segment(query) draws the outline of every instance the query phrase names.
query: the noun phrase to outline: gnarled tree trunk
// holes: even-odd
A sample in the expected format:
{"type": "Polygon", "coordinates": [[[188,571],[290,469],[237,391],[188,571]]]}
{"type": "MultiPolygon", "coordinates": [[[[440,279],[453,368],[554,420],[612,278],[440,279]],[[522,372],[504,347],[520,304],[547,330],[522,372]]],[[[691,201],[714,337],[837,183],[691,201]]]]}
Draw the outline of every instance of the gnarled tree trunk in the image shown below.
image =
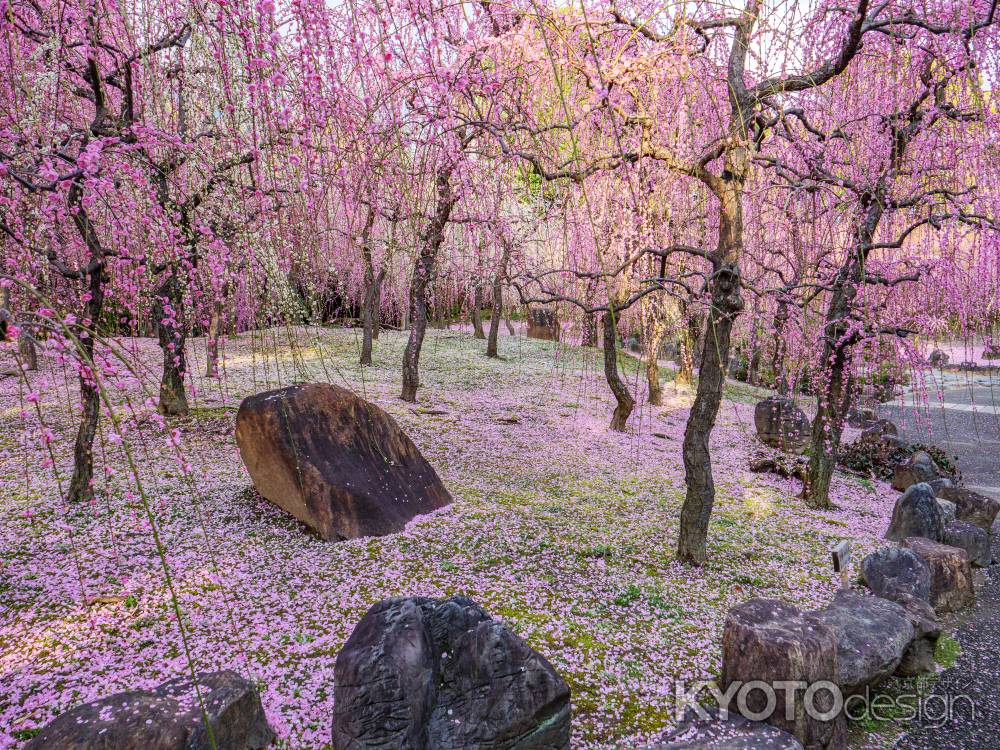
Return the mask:
{"type": "Polygon", "coordinates": [[[696,397],[687,423],[683,444],[683,459],[687,489],[685,501],[682,508],[677,556],[683,561],[700,565],[707,556],[707,533],[715,496],[709,442],[721,401],[729,357],[731,333],[734,321],[742,307],[740,271],[736,264],[727,264],[714,274],[712,286],[712,305],[705,334],[696,397]]]}
{"type": "Polygon", "coordinates": [[[603,329],[604,339],[603,344],[605,377],[617,403],[612,417],[611,429],[621,432],[626,431],[627,421],[633,410],[635,403],[634,399],[625,384],[621,379],[618,372],[617,351],[617,318],[612,305],[612,310],[603,314],[603,329]]]}
{"type": "Polygon", "coordinates": [[[105,261],[103,248],[82,202],[82,188],[78,182],[74,182],[68,191],[67,199],[74,222],[89,251],[90,259],[86,273],[89,296],[86,307],[86,316],[77,332],[77,352],[80,363],[79,381],[82,410],[81,420],[74,445],[74,468],[67,495],[68,502],[88,501],[94,497],[93,478],[93,444],[100,414],[100,392],[95,370],[94,355],[98,325],[102,314],[105,297],[105,261]]]}
{"type": "Polygon", "coordinates": [[[410,287],[409,314],[411,328],[402,363],[402,383],[401,398],[408,402],[415,402],[419,381],[419,359],[427,325],[428,315],[427,292],[434,273],[437,254],[444,239],[444,232],[457,198],[451,189],[451,168],[443,168],[436,177],[437,203],[435,213],[421,239],[421,249],[415,260],[413,276],[410,287]]]}
{"type": "Polygon", "coordinates": [[[666,330],[666,325],[654,313],[647,325],[644,338],[644,354],[646,375],[648,387],[648,402],[653,405],[661,405],[663,390],[659,376],[659,357],[660,349],[666,330]]]}
{"type": "Polygon", "coordinates": [[[153,312],[158,334],[158,340],[163,356],[163,362],[158,409],[161,414],[168,416],[184,416],[190,413],[184,385],[186,370],[185,348],[186,344],[186,325],[184,317],[183,291],[176,268],[170,268],[167,277],[156,293],[153,312]]]}
{"type": "Polygon", "coordinates": [[[381,295],[381,288],[386,271],[383,267],[377,274],[373,274],[366,284],[366,291],[362,306],[362,319],[363,335],[360,365],[372,365],[372,358],[373,340],[377,338],[379,325],[379,310],[381,295]]]}
{"type": "Polygon", "coordinates": [[[471,314],[471,318],[474,331],[474,338],[482,340],[486,340],[486,335],[483,327],[481,314],[482,300],[482,290],[479,282],[477,282],[474,290],[471,314]]]}
{"type": "Polygon", "coordinates": [[[228,282],[223,285],[220,296],[213,302],[210,314],[206,345],[206,377],[213,378],[219,378],[219,342],[223,332],[224,306],[229,287],[228,282]]]}
{"type": "Polygon", "coordinates": [[[492,284],[492,308],[489,333],[487,341],[487,357],[498,358],[498,332],[503,310],[503,280],[506,276],[509,259],[509,248],[505,243],[501,256],[499,268],[494,276],[492,284]]]}

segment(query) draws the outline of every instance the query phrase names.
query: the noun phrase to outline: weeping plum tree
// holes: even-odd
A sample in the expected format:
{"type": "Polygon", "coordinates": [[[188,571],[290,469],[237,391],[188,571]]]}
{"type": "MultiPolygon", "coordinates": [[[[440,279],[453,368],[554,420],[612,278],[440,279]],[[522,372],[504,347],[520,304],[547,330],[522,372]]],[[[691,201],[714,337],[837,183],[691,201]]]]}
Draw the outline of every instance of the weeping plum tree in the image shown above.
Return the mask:
{"type": "Polygon", "coordinates": [[[956,226],[975,227],[978,237],[994,226],[990,203],[984,205],[976,189],[987,117],[972,42],[989,24],[989,16],[960,29],[938,24],[920,28],[917,34],[927,38],[917,51],[907,50],[903,57],[885,40],[868,45],[867,54],[878,60],[882,75],[892,81],[891,94],[878,96],[885,80],[859,69],[822,92],[823,105],[814,102],[812,119],[798,113],[793,122],[784,123],[780,131],[791,146],[786,156],[765,159],[793,187],[824,191],[836,210],[831,216],[850,216],[850,223],[841,230],[842,247],[827,271],[814,285],[825,304],[817,382],[817,415],[813,423],[809,471],[801,494],[812,507],[829,508],[829,491],[844,422],[853,393],[852,380],[854,349],[881,336],[905,336],[912,331],[904,320],[894,320],[891,304],[900,287],[916,283],[931,267],[947,264],[956,253],[949,243],[968,243],[970,238],[946,229],[956,226]],[[852,108],[861,106],[866,116],[852,116],[852,108]]]}

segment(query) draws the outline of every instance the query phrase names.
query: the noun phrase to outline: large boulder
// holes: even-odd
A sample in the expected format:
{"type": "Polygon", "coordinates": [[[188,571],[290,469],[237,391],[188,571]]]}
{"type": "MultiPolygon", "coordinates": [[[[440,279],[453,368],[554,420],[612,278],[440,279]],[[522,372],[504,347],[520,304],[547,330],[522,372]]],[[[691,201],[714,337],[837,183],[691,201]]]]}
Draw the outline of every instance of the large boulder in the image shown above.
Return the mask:
{"type": "Polygon", "coordinates": [[[953,612],[974,601],[975,597],[970,561],[965,550],[917,537],[911,537],[900,542],[903,546],[912,550],[928,563],[931,574],[930,602],[937,612],[953,612]]]}
{"type": "Polygon", "coordinates": [[[561,328],[557,312],[553,309],[539,308],[529,308],[528,315],[527,337],[536,339],[554,341],[560,341],[561,328]]]}
{"type": "Polygon", "coordinates": [[[979,527],[966,521],[954,521],[944,527],[942,542],[947,545],[965,550],[968,555],[971,565],[978,567],[987,567],[992,564],[992,548],[990,535],[979,527]]]}
{"type": "Polygon", "coordinates": [[[931,574],[928,563],[916,553],[910,549],[895,547],[885,547],[867,555],[861,562],[861,571],[862,579],[875,595],[897,602],[901,596],[910,596],[924,600],[930,600],[931,574]]]}
{"type": "Polygon", "coordinates": [[[958,520],[966,521],[979,527],[985,531],[991,534],[997,516],[1000,512],[1000,500],[985,496],[964,488],[957,487],[952,484],[948,486],[943,486],[937,490],[938,497],[955,503],[958,520]]]}
{"type": "Polygon", "coordinates": [[[890,442],[895,446],[895,439],[899,439],[899,431],[896,425],[891,421],[887,419],[875,419],[864,424],[861,434],[858,438],[859,442],[864,443],[881,444],[885,442],[890,442]]]}
{"type": "Polygon", "coordinates": [[[248,397],[242,403],[237,414],[235,435],[241,456],[259,493],[300,520],[327,540],[340,540],[366,536],[378,536],[401,531],[411,518],[446,506],[452,500],[437,474],[390,415],[347,390],[331,384],[301,384],[248,397]]]}
{"type": "Polygon", "coordinates": [[[941,512],[942,518],[942,522],[945,526],[957,520],[957,508],[956,504],[950,501],[939,498],[936,499],[941,512]]]}
{"type": "Polygon", "coordinates": [[[914,636],[914,629],[906,610],[898,604],[880,597],[857,593],[848,589],[841,589],[829,605],[812,613],[814,617],[832,629],[837,635],[837,676],[844,695],[860,694],[866,687],[873,687],[894,674],[914,636]]]}
{"type": "Polygon", "coordinates": [[[178,678],[167,682],[151,691],[128,691],[82,705],[59,715],[26,745],[25,750],[184,750],[257,750],[269,746],[274,736],[266,720],[259,696],[253,685],[235,673],[228,671],[197,674],[198,692],[190,678],[178,678]]]}
{"type": "Polygon", "coordinates": [[[934,349],[931,353],[928,359],[928,364],[934,367],[942,367],[948,363],[950,358],[948,354],[939,349],[934,349]]]}
{"type": "Polygon", "coordinates": [[[922,537],[941,542],[943,533],[943,512],[930,486],[925,483],[918,483],[910,486],[896,502],[885,538],[894,541],[900,541],[908,537],[922,537]]]}
{"type": "Polygon", "coordinates": [[[807,416],[791,399],[780,396],[773,396],[756,403],[754,414],[754,422],[759,439],[767,445],[788,452],[801,453],[809,443],[811,434],[811,424],[807,416]]]}
{"type": "Polygon", "coordinates": [[[570,745],[570,689],[547,661],[501,623],[492,620],[484,610],[463,596],[440,600],[416,597],[388,599],[370,608],[337,656],[334,673],[335,693],[332,735],[334,750],[397,749],[420,747],[430,750],[535,750],[559,750],[570,745]]]}
{"type": "Polygon", "coordinates": [[[940,469],[927,451],[916,451],[908,458],[896,464],[893,470],[891,486],[898,491],[904,491],[916,483],[927,483],[941,477],[940,469]]]}
{"type": "Polygon", "coordinates": [[[794,736],[766,723],[750,720],[732,712],[724,713],[714,708],[704,710],[708,717],[700,716],[691,709],[677,727],[652,745],[646,746],[642,750],[802,750],[802,746],[794,736]]]}
{"type": "MultiPolygon", "coordinates": [[[[808,684],[827,682],[837,686],[837,635],[827,624],[789,604],[774,600],[752,599],[731,609],[727,615],[723,636],[723,662],[720,688],[724,691],[735,682],[746,683],[759,680],[768,683],[780,681],[803,681],[808,684]]],[[[783,700],[765,721],[794,735],[806,748],[846,748],[846,724],[843,712],[824,722],[821,715],[836,707],[836,695],[823,688],[810,697],[813,711],[806,711],[806,691],[795,691],[788,704],[783,700]]],[[[758,689],[746,694],[747,713],[760,714],[766,706],[766,696],[758,689]]]]}
{"type": "Polygon", "coordinates": [[[935,654],[937,642],[942,632],[940,622],[933,608],[928,601],[906,594],[898,594],[894,600],[906,611],[914,630],[913,638],[906,650],[896,670],[896,675],[910,677],[935,671],[935,654]]]}

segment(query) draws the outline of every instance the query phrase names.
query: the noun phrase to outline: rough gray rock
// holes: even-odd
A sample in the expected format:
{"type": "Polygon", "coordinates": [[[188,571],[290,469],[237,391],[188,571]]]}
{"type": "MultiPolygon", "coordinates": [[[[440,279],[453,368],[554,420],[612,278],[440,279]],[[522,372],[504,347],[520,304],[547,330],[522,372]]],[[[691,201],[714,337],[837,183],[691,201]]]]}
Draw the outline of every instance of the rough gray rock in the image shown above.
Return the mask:
{"type": "Polygon", "coordinates": [[[939,469],[931,456],[926,451],[917,451],[907,459],[897,464],[894,468],[891,486],[898,491],[904,491],[914,484],[930,482],[942,476],[939,469]]]}
{"type": "Polygon", "coordinates": [[[899,431],[896,425],[891,421],[887,419],[875,419],[864,424],[862,432],[857,441],[863,443],[869,443],[880,444],[890,439],[894,439],[899,437],[899,431]]]}
{"type": "Polygon", "coordinates": [[[987,567],[992,564],[992,552],[990,535],[979,527],[966,521],[959,520],[946,525],[944,529],[943,543],[966,551],[971,564],[976,567],[987,567]]]}
{"type": "Polygon", "coordinates": [[[372,607],[361,620],[336,658],[332,742],[334,750],[410,750],[417,747],[426,750],[561,750],[568,747],[570,732],[570,689],[549,663],[503,624],[495,621],[469,598],[455,596],[444,601],[418,597],[388,599],[372,607]]]}
{"type": "Polygon", "coordinates": [[[950,478],[945,477],[941,477],[927,482],[932,488],[939,499],[943,498],[942,491],[951,489],[957,487],[950,478]]]}
{"type": "Polygon", "coordinates": [[[953,502],[939,498],[936,499],[942,515],[942,523],[946,526],[957,519],[957,507],[953,502]]]}
{"type": "Polygon", "coordinates": [[[901,541],[901,545],[912,550],[928,563],[931,573],[930,602],[937,612],[953,612],[974,601],[975,597],[970,561],[965,550],[932,541],[924,538],[911,537],[901,541]]]}
{"type": "Polygon", "coordinates": [[[914,637],[904,653],[896,672],[899,676],[910,677],[935,671],[935,653],[937,642],[941,634],[940,622],[933,608],[928,601],[906,594],[900,594],[893,600],[906,610],[914,629],[914,637]]]}
{"type": "Polygon", "coordinates": [[[929,485],[921,482],[910,486],[895,504],[889,527],[885,535],[887,540],[900,541],[908,537],[921,537],[941,542],[943,531],[942,510],[938,503],[933,491],[929,485]]]}
{"type": "Polygon", "coordinates": [[[211,731],[206,726],[194,684],[189,678],[178,678],[167,682],[151,691],[128,691],[79,706],[58,716],[27,744],[25,750],[210,750],[214,748],[232,750],[259,750],[268,746],[275,736],[267,723],[258,693],[252,684],[235,673],[228,671],[197,674],[197,682],[211,731]]]}
{"type": "Polygon", "coordinates": [[[885,547],[868,555],[862,560],[861,569],[862,579],[875,595],[894,601],[899,601],[901,596],[909,596],[926,601],[930,598],[931,576],[929,565],[916,553],[910,549],[895,547],[885,547]]]}
{"type": "Polygon", "coordinates": [[[733,712],[725,716],[717,708],[705,709],[708,718],[700,717],[692,709],[677,727],[654,744],[646,747],[641,750],[802,750],[802,746],[794,736],[766,723],[749,720],[733,712]]]}
{"type": "Polygon", "coordinates": [[[861,692],[867,687],[873,687],[895,673],[914,636],[914,629],[907,611],[900,605],[881,597],[862,594],[846,589],[838,591],[831,604],[810,614],[831,628],[837,634],[837,671],[838,683],[846,696],[861,692]]]}
{"type": "Polygon", "coordinates": [[[958,520],[966,521],[975,525],[991,534],[997,516],[1000,512],[1000,500],[984,496],[970,490],[953,486],[938,490],[938,496],[955,503],[958,520]]]}
{"type": "Polygon", "coordinates": [[[789,397],[773,396],[756,403],[754,414],[754,422],[759,439],[768,446],[792,453],[801,453],[809,443],[811,432],[811,423],[803,411],[789,397]]]}
{"type": "Polygon", "coordinates": [[[942,367],[948,363],[950,358],[948,354],[939,349],[935,349],[931,353],[928,359],[928,364],[934,367],[942,367]]]}
{"type": "MultiPolygon", "coordinates": [[[[781,680],[804,681],[809,684],[822,681],[837,683],[837,635],[829,626],[792,605],[776,600],[752,599],[731,609],[727,615],[723,637],[723,661],[720,687],[724,691],[734,682],[745,683],[758,680],[770,683],[781,680]]],[[[794,694],[791,718],[787,718],[784,704],[773,712],[768,723],[792,734],[807,748],[837,749],[846,747],[846,720],[842,713],[829,721],[821,721],[805,711],[803,691],[794,694]]],[[[761,712],[766,705],[761,691],[751,691],[747,696],[748,712],[761,712]]],[[[822,713],[833,707],[834,696],[826,691],[820,691],[815,696],[814,706],[822,713]]]]}
{"type": "Polygon", "coordinates": [[[401,532],[410,519],[448,505],[452,499],[430,464],[389,414],[342,387],[320,383],[297,385],[250,396],[242,402],[237,415],[235,437],[242,458],[260,494],[306,524],[328,541],[401,532]]]}

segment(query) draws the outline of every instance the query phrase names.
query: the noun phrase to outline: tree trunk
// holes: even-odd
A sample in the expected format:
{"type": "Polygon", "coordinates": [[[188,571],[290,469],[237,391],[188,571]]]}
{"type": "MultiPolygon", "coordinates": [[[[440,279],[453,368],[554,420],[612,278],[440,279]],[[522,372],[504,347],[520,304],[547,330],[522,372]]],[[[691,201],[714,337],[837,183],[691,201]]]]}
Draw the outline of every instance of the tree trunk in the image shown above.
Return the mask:
{"type": "Polygon", "coordinates": [[[157,291],[153,312],[157,326],[159,345],[163,354],[163,366],[158,411],[165,416],[186,416],[189,412],[184,383],[186,368],[185,350],[186,340],[186,328],[184,319],[183,292],[176,269],[171,268],[165,281],[157,291]]]}
{"type": "Polygon", "coordinates": [[[658,406],[662,404],[662,395],[663,391],[659,376],[659,364],[658,366],[660,348],[666,331],[666,326],[656,316],[654,312],[647,324],[647,329],[645,333],[645,350],[644,354],[646,375],[648,387],[648,400],[650,404],[658,406]]]}
{"type": "MultiPolygon", "coordinates": [[[[498,358],[498,336],[499,326],[503,312],[503,281],[506,277],[510,253],[510,248],[505,244],[501,254],[500,263],[492,283],[492,309],[487,347],[487,357],[498,358]]],[[[512,329],[509,334],[513,335],[512,329]]]]}
{"type": "Polygon", "coordinates": [[[849,330],[859,286],[863,283],[869,254],[878,227],[885,210],[884,196],[879,195],[869,201],[856,225],[853,251],[849,259],[834,277],[824,330],[823,344],[824,350],[816,392],[818,409],[813,424],[809,470],[801,494],[809,507],[830,508],[829,489],[839,449],[841,435],[851,390],[850,377],[851,349],[861,336],[859,332],[849,330]]]}
{"type": "Polygon", "coordinates": [[[103,311],[104,295],[103,273],[104,268],[102,262],[99,267],[91,272],[89,284],[90,299],[87,304],[87,317],[77,335],[79,340],[78,349],[81,370],[79,378],[82,415],[74,446],[74,469],[67,496],[69,502],[90,501],[93,497],[93,445],[100,413],[100,394],[94,362],[94,356],[97,323],[103,311]]]}
{"type": "Polygon", "coordinates": [[[219,340],[222,333],[222,319],[224,307],[222,298],[213,301],[210,315],[206,346],[206,377],[219,379],[219,340]]]}
{"type": "Polygon", "coordinates": [[[82,200],[83,190],[79,182],[73,182],[67,194],[67,200],[74,223],[89,251],[90,259],[86,273],[89,296],[86,309],[86,317],[81,323],[77,336],[80,373],[79,377],[82,414],[74,446],[74,467],[67,495],[67,502],[89,501],[94,498],[93,477],[93,444],[100,414],[100,394],[94,362],[94,353],[98,328],[103,311],[105,292],[105,266],[104,251],[82,200]]]}
{"type": "Polygon", "coordinates": [[[482,340],[486,340],[486,335],[483,327],[481,314],[482,300],[482,292],[480,284],[477,282],[474,291],[472,313],[471,315],[474,332],[474,338],[482,340]]]}
{"type": "Polygon", "coordinates": [[[679,367],[676,379],[677,384],[690,385],[694,380],[694,372],[697,365],[695,353],[700,336],[700,318],[692,313],[687,319],[687,323],[682,329],[679,358],[679,367]]]}
{"type": "Polygon", "coordinates": [[[488,357],[495,358],[499,358],[498,349],[498,333],[503,311],[502,286],[499,272],[494,278],[492,289],[492,308],[486,353],[488,357]]]}
{"type": "Polygon", "coordinates": [[[402,381],[401,399],[408,402],[415,402],[419,381],[419,359],[427,325],[427,292],[434,273],[437,254],[444,239],[444,232],[457,198],[452,191],[450,182],[451,168],[444,168],[437,174],[437,205],[435,214],[422,238],[421,249],[415,261],[409,301],[410,335],[404,352],[402,364],[402,381]]]}
{"type": "Polygon", "coordinates": [[[733,324],[743,305],[740,293],[741,280],[738,264],[727,264],[714,274],[712,285],[712,305],[705,334],[696,396],[686,427],[683,445],[683,458],[687,488],[686,497],[682,508],[678,546],[678,557],[683,561],[697,565],[703,564],[707,554],[707,533],[714,501],[714,487],[709,442],[721,402],[729,357],[730,341],[733,324]]]}
{"type": "Polygon", "coordinates": [[[619,376],[617,358],[617,319],[612,307],[612,312],[605,312],[603,316],[604,354],[604,370],[607,382],[617,402],[611,423],[611,429],[620,432],[625,432],[627,421],[632,412],[635,402],[630,392],[619,376]]]}
{"type": "Polygon", "coordinates": [[[516,335],[516,331],[511,318],[509,311],[508,314],[505,318],[505,323],[508,333],[512,337],[516,335]]]}
{"type": "Polygon", "coordinates": [[[849,392],[847,373],[850,364],[849,349],[845,346],[836,346],[830,351],[825,348],[823,361],[830,361],[829,376],[826,394],[821,387],[817,397],[817,414],[813,422],[811,440],[811,452],[807,477],[803,485],[802,496],[810,507],[827,510],[832,507],[829,497],[829,491],[839,449],[849,392]]]}
{"type": "Polygon", "coordinates": [[[30,325],[26,323],[21,328],[18,345],[21,363],[24,368],[29,371],[36,371],[38,368],[36,343],[31,331],[30,325]]]}
{"type": "Polygon", "coordinates": [[[850,340],[847,328],[855,286],[849,281],[850,271],[836,276],[826,319],[822,363],[816,391],[817,411],[812,428],[809,468],[801,496],[810,507],[825,509],[830,507],[829,490],[839,448],[849,392],[847,380],[850,366],[850,340]]]}
{"type": "Polygon", "coordinates": [[[582,345],[588,347],[595,347],[598,345],[597,322],[596,316],[591,313],[583,313],[582,345]]]}
{"type": "Polygon", "coordinates": [[[380,293],[381,285],[384,279],[385,269],[381,269],[379,273],[368,280],[366,291],[362,306],[363,339],[360,360],[360,365],[371,365],[373,341],[377,336],[377,331],[379,326],[378,317],[378,306],[380,302],[380,293]]]}
{"type": "Polygon", "coordinates": [[[775,388],[780,395],[788,395],[790,388],[790,379],[786,371],[786,357],[787,347],[784,336],[784,329],[789,316],[788,302],[784,300],[779,300],[774,318],[774,355],[772,361],[772,366],[775,388]]]}

